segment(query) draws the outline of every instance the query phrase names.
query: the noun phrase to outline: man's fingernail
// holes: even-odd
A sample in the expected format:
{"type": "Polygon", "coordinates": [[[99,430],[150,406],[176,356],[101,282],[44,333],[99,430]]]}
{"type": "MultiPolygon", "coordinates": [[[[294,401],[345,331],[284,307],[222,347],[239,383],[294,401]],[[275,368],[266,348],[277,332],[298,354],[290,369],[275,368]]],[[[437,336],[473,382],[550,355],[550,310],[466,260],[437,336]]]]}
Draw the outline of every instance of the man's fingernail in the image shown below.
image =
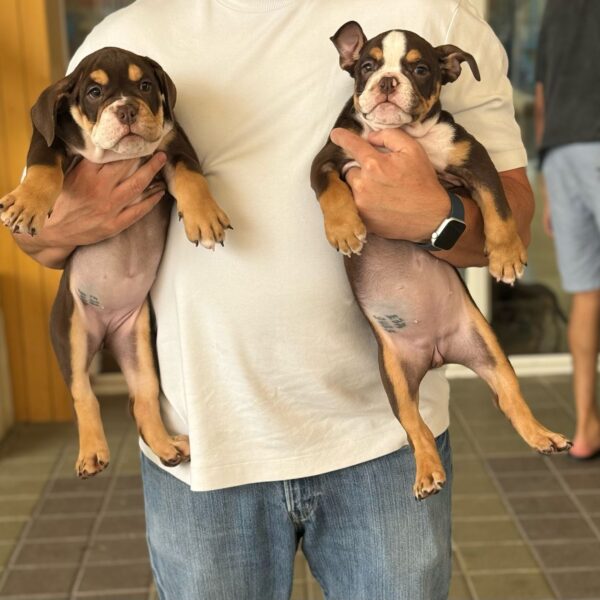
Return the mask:
{"type": "Polygon", "coordinates": [[[159,152],[158,154],[157,152],[158,159],[161,164],[165,164],[167,160],[167,157],[165,153],[163,152],[159,152]]]}

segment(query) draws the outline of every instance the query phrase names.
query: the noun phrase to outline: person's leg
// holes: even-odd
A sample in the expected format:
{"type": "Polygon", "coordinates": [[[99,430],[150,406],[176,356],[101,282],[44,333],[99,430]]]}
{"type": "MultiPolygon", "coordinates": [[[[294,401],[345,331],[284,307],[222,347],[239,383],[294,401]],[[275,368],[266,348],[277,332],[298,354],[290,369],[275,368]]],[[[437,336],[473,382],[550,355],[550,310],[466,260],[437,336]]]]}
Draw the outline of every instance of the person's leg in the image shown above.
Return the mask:
{"type": "Polygon", "coordinates": [[[189,487],[142,456],[142,467],[148,543],[152,567],[160,600],[288,600],[291,594],[294,558],[297,546],[296,532],[287,511],[282,486],[272,483],[248,485],[208,492],[192,492],[189,487]]]}
{"type": "Polygon", "coordinates": [[[600,201],[600,175],[597,171],[597,162],[600,158],[600,144],[573,144],[553,150],[544,161],[544,176],[546,181],[559,268],[564,289],[573,294],[568,329],[569,345],[573,360],[573,390],[576,413],[576,428],[570,455],[576,458],[586,458],[595,454],[600,448],[600,418],[596,398],[596,370],[599,340],[600,312],[600,201]]]}
{"type": "Polygon", "coordinates": [[[327,600],[445,600],[448,596],[451,571],[451,484],[452,474],[449,438],[447,432],[435,440],[448,478],[446,485],[438,494],[421,501],[416,500],[413,493],[415,463],[412,451],[407,447],[378,459],[310,479],[316,501],[304,525],[303,550],[313,573],[323,588],[327,600]]]}
{"type": "Polygon", "coordinates": [[[600,448],[600,415],[596,401],[597,359],[599,344],[600,310],[600,290],[573,294],[568,330],[570,350],[573,358],[573,385],[576,413],[576,428],[571,455],[577,458],[584,458],[595,454],[600,448]]]}

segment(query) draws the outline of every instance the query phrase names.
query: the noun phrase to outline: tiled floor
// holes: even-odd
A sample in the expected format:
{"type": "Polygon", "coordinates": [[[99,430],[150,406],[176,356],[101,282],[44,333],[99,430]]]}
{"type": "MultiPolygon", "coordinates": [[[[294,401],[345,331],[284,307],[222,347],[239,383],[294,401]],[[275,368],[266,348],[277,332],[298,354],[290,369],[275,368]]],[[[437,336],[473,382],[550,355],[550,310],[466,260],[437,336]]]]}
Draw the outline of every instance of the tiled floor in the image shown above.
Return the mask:
{"type": "MultiPolygon", "coordinates": [[[[451,600],[489,600],[600,599],[600,461],[582,465],[565,457],[543,458],[529,451],[491,404],[489,390],[476,380],[452,381],[452,438],[455,468],[454,505],[454,572],[451,600]]],[[[76,454],[75,431],[72,425],[18,426],[0,446],[0,567],[0,599],[10,600],[149,600],[153,595],[144,536],[144,523],[136,435],[126,413],[126,401],[104,402],[104,414],[113,455],[109,471],[95,479],[79,482],[72,472],[76,454]]],[[[522,380],[530,404],[543,423],[571,434],[573,422],[568,378],[560,377],[522,380]]],[[[293,600],[315,600],[323,598],[302,557],[298,556],[293,600]]]]}

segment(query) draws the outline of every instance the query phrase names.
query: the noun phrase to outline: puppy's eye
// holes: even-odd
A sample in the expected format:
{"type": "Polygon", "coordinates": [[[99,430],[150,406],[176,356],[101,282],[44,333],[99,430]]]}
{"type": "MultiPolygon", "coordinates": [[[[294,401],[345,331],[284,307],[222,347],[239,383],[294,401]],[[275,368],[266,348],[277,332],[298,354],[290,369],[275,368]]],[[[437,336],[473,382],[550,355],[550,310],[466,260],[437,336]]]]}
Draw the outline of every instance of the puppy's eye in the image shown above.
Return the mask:
{"type": "Polygon", "coordinates": [[[142,82],[141,80],[139,87],[140,91],[145,92],[150,92],[152,88],[152,84],[151,82],[147,80],[143,80],[142,82]]]}
{"type": "Polygon", "coordinates": [[[418,64],[414,69],[414,73],[417,75],[422,76],[427,75],[429,72],[429,68],[427,65],[423,64],[418,64]]]}
{"type": "Polygon", "coordinates": [[[94,85],[96,86],[91,86],[87,91],[87,95],[92,98],[96,99],[101,97],[102,93],[102,90],[100,86],[94,85]]]}
{"type": "Polygon", "coordinates": [[[369,61],[370,62],[365,62],[361,67],[361,68],[364,73],[367,73],[373,71],[375,66],[374,65],[373,63],[369,61]]]}

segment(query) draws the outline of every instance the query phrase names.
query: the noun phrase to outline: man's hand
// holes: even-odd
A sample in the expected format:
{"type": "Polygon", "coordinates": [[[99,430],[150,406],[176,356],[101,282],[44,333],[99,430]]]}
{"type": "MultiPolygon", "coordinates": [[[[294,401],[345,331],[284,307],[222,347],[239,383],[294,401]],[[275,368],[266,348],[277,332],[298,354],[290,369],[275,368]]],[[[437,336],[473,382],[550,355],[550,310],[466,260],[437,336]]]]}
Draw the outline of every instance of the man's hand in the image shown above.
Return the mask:
{"type": "Polygon", "coordinates": [[[15,239],[22,249],[40,263],[53,268],[61,268],[69,255],[77,246],[92,244],[116,235],[143,217],[158,203],[165,193],[165,185],[160,183],[148,187],[154,177],[166,162],[166,154],[158,153],[130,176],[126,176],[139,159],[132,159],[104,164],[95,164],[83,159],[66,177],[62,191],[56,202],[51,216],[40,233],[33,238],[24,234],[15,234],[15,239]]]}
{"type": "Polygon", "coordinates": [[[425,151],[415,139],[400,129],[389,129],[370,134],[366,140],[346,129],[333,129],[331,136],[332,141],[341,147],[360,164],[361,168],[353,168],[348,171],[346,178],[352,190],[359,211],[369,232],[388,238],[403,239],[416,242],[428,240],[433,232],[450,213],[450,201],[447,193],[441,185],[425,151]],[[382,152],[373,146],[384,148],[388,152],[382,152]]]}

